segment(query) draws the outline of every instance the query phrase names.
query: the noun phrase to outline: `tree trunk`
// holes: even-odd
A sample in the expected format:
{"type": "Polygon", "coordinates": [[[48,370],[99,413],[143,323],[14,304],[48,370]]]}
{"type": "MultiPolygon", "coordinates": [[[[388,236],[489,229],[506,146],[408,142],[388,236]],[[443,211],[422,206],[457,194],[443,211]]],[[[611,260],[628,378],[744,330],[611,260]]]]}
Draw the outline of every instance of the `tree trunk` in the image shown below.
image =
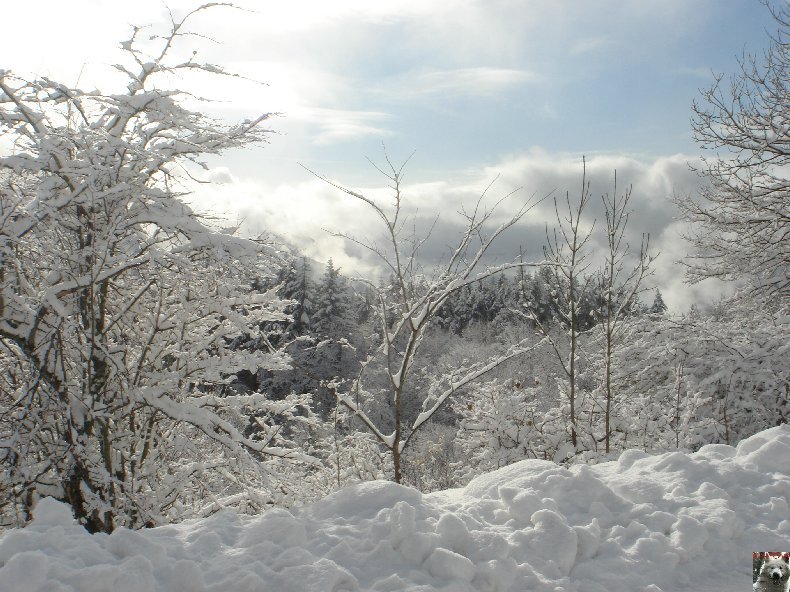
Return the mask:
{"type": "Polygon", "coordinates": [[[93,490],[88,469],[79,459],[76,459],[70,475],[64,483],[64,499],[71,507],[75,517],[90,533],[104,532],[110,534],[113,530],[112,512],[106,512],[102,520],[97,509],[88,513],[87,503],[84,497],[83,487],[93,490]]]}
{"type": "MultiPolygon", "coordinates": [[[[576,377],[575,364],[577,340],[577,317],[576,304],[577,306],[573,271],[572,270],[569,278],[570,302],[571,311],[570,318],[570,336],[571,344],[569,366],[570,396],[570,408],[571,442],[575,449],[577,445],[575,402],[576,396],[576,377]]],[[[571,264],[575,266],[575,250],[571,264]]]]}
{"type": "Polygon", "coordinates": [[[394,471],[394,481],[400,485],[402,480],[401,465],[401,454],[399,450],[399,443],[397,439],[396,440],[392,452],[394,471]]]}

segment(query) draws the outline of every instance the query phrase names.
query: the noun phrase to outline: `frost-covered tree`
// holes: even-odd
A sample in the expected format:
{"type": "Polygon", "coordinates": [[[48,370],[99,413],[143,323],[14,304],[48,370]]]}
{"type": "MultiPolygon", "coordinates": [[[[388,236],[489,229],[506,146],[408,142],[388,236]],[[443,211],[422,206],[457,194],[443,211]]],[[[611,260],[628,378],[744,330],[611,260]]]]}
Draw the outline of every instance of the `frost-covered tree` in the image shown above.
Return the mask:
{"type": "Polygon", "coordinates": [[[552,302],[550,285],[552,270],[548,267],[539,269],[532,277],[528,276],[524,291],[526,298],[524,306],[531,311],[530,317],[534,315],[536,322],[546,325],[552,322],[554,318],[554,308],[552,302]]]}
{"type": "Polygon", "coordinates": [[[337,341],[348,336],[351,327],[350,314],[350,303],[345,282],[338,269],[335,268],[331,258],[326,265],[325,271],[317,290],[313,305],[312,323],[314,332],[321,338],[327,338],[337,341]]]}
{"type": "Polygon", "coordinates": [[[312,301],[314,289],[311,277],[311,269],[306,257],[301,257],[298,264],[295,260],[287,262],[280,271],[278,280],[279,286],[278,295],[285,299],[293,301],[287,310],[291,318],[285,332],[291,337],[302,335],[309,331],[311,324],[310,314],[312,309],[312,301]]]}
{"type": "MultiPolygon", "coordinates": [[[[616,386],[613,381],[613,365],[615,361],[615,350],[621,346],[627,318],[642,289],[643,282],[650,273],[649,269],[653,259],[648,253],[649,236],[643,235],[639,251],[635,256],[635,261],[632,265],[628,258],[634,255],[629,252],[629,246],[625,239],[630,213],[628,207],[631,196],[630,188],[621,196],[617,196],[617,179],[615,173],[614,190],[611,196],[607,194],[602,197],[604,209],[606,240],[606,255],[600,278],[599,306],[597,312],[600,331],[603,343],[603,372],[602,389],[604,396],[604,445],[606,454],[610,452],[612,406],[617,393],[616,386]]],[[[657,290],[655,298],[660,299],[660,294],[657,290]]]]}
{"type": "Polygon", "coordinates": [[[132,37],[121,44],[125,59],[114,67],[126,76],[127,86],[116,92],[85,91],[45,78],[31,80],[0,70],[0,132],[7,140],[0,155],[0,374],[6,378],[0,391],[0,513],[7,519],[23,519],[38,495],[52,495],[70,504],[76,517],[92,531],[111,531],[118,525],[138,526],[156,524],[232,504],[261,508],[283,487],[271,485],[274,463],[299,456],[268,417],[287,415],[305,401],[295,397],[272,406],[262,394],[228,395],[224,387],[241,369],[284,367],[287,357],[270,349],[254,351],[228,347],[237,334],[255,335],[262,323],[284,320],[283,303],[271,293],[250,293],[252,278],[267,273],[266,248],[210,227],[185,204],[178,177],[180,169],[200,164],[201,157],[266,140],[265,115],[233,125],[224,124],[184,106],[189,95],[167,85],[185,75],[223,76],[223,68],[180,56],[174,48],[188,36],[187,21],[209,3],[172,22],[162,36],[135,27],[132,37]],[[261,425],[253,439],[243,431],[250,417],[261,425]]]}
{"type": "Polygon", "coordinates": [[[457,440],[464,466],[459,468],[461,482],[466,482],[469,478],[486,471],[490,471],[523,459],[542,457],[542,436],[535,427],[547,418],[538,408],[536,389],[532,387],[526,388],[519,382],[511,380],[503,383],[497,380],[479,384],[469,393],[455,403],[462,418],[457,440]]]}
{"type": "Polygon", "coordinates": [[[729,301],[719,311],[706,313],[694,311],[682,317],[648,316],[630,327],[627,344],[618,350],[615,376],[622,389],[630,392],[631,396],[622,398],[615,409],[613,433],[617,447],[640,446],[648,450],[675,448],[695,449],[707,443],[733,444],[759,431],[786,422],[790,413],[790,372],[785,361],[790,351],[786,337],[789,329],[787,314],[777,302],[766,299],[756,302],[740,298],[729,301]]]}
{"type": "Polygon", "coordinates": [[[311,358],[305,360],[318,380],[319,386],[316,402],[317,407],[324,415],[335,406],[336,402],[332,394],[336,386],[326,386],[330,383],[338,383],[354,374],[358,368],[353,346],[351,342],[353,329],[350,293],[346,282],[330,258],[326,265],[324,274],[316,289],[311,320],[311,333],[315,343],[311,358]]]}
{"type": "Polygon", "coordinates": [[[790,12],[785,1],[772,9],[777,30],[766,52],[761,56],[748,55],[739,61],[737,73],[728,78],[718,74],[714,83],[693,106],[693,132],[698,145],[706,151],[701,172],[709,184],[699,197],[677,200],[687,219],[693,222],[692,239],[697,251],[687,260],[691,280],[695,281],[709,277],[731,280],[751,279],[755,290],[787,298],[790,288],[790,185],[786,176],[790,162],[790,94],[787,89],[790,78],[790,12]]]}
{"type": "Polygon", "coordinates": [[[578,442],[577,407],[579,337],[588,321],[582,313],[584,301],[592,282],[587,272],[589,261],[588,245],[594,225],[587,226],[582,223],[582,218],[591,196],[590,185],[587,179],[585,161],[579,200],[573,204],[568,192],[562,208],[555,197],[554,204],[557,225],[551,234],[547,231],[547,243],[544,248],[546,260],[553,265],[546,267],[551,287],[550,296],[559,321],[565,334],[562,340],[546,327],[532,310],[528,311],[532,319],[542,330],[549,340],[567,380],[567,386],[561,387],[563,397],[567,398],[569,405],[569,428],[571,445],[576,449],[578,442]]]}
{"type": "Polygon", "coordinates": [[[391,275],[392,283],[379,288],[378,320],[380,342],[348,389],[337,392],[338,400],[350,410],[391,454],[395,482],[402,481],[402,455],[412,439],[460,389],[485,375],[506,361],[534,349],[534,343],[521,342],[490,358],[458,364],[451,375],[431,376],[430,384],[414,389],[416,362],[420,359],[422,342],[427,330],[437,319],[437,314],[454,294],[470,289],[481,281],[508,269],[515,269],[526,264],[516,261],[486,268],[481,264],[492,243],[505,231],[517,223],[535,203],[526,203],[495,229],[488,229],[494,211],[484,207],[485,190],[470,211],[462,211],[465,226],[457,245],[432,275],[421,274],[417,262],[418,253],[429,236],[407,236],[403,230],[409,226],[404,207],[403,165],[396,168],[385,155],[386,167],[376,167],[391,183],[393,202],[389,207],[359,192],[346,188],[323,177],[317,176],[370,208],[382,225],[385,238],[384,243],[368,242],[345,235],[340,235],[371,251],[391,275]],[[380,421],[371,413],[366,412],[365,405],[371,398],[370,385],[381,385],[391,410],[391,416],[380,421]],[[421,409],[415,417],[406,412],[412,406],[421,409]]]}
{"type": "Polygon", "coordinates": [[[734,442],[753,433],[755,425],[767,421],[787,422],[788,393],[786,363],[776,363],[786,350],[790,279],[790,189],[787,173],[790,162],[790,118],[788,114],[790,70],[790,14],[787,3],[766,4],[774,18],[776,31],[763,55],[747,55],[739,60],[737,72],[728,78],[720,74],[693,107],[692,127],[697,144],[705,151],[701,173],[709,183],[700,196],[677,200],[690,224],[694,251],[686,261],[692,282],[711,277],[738,282],[742,286],[733,297],[715,307],[713,316],[695,311],[686,318],[696,338],[685,362],[684,376],[701,376],[702,383],[689,391],[699,400],[699,416],[707,417],[710,425],[691,434],[698,440],[734,442]],[[703,361],[713,366],[695,373],[694,363],[703,361]]]}
{"type": "Polygon", "coordinates": [[[467,286],[465,288],[457,291],[449,298],[437,312],[437,325],[443,329],[447,330],[460,337],[461,337],[469,324],[472,313],[472,300],[471,287],[467,286]]]}
{"type": "Polygon", "coordinates": [[[656,289],[654,299],[652,304],[648,310],[649,314],[664,314],[668,308],[663,299],[663,297],[659,289],[656,289]]]}

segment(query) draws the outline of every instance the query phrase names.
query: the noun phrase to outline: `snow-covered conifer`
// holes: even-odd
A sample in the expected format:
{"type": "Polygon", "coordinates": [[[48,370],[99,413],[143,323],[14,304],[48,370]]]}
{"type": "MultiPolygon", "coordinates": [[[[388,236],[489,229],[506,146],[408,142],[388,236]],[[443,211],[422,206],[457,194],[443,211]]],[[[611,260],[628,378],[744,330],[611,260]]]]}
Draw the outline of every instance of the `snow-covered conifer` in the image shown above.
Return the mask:
{"type": "Polygon", "coordinates": [[[649,313],[654,314],[664,314],[667,310],[667,306],[664,301],[661,293],[659,289],[656,289],[654,299],[652,304],[649,309],[649,313]]]}

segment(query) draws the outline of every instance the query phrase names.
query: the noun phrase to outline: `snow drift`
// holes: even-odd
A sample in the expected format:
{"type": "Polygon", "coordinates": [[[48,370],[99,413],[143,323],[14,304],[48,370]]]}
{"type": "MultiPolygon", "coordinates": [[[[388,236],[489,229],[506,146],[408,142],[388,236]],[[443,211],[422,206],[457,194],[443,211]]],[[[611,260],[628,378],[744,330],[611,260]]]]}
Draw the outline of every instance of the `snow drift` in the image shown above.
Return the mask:
{"type": "Polygon", "coordinates": [[[119,530],[111,535],[90,535],[73,521],[67,507],[50,499],[41,500],[29,527],[5,532],[0,539],[0,590],[18,592],[114,591],[229,592],[453,591],[547,591],[614,592],[696,590],[750,590],[751,551],[785,549],[790,539],[790,426],[784,425],[755,435],[736,446],[710,445],[693,454],[674,452],[653,456],[629,449],[615,462],[566,469],[546,461],[524,461],[474,479],[466,488],[426,494],[388,482],[369,482],[343,489],[310,506],[290,511],[275,508],[257,517],[244,517],[225,510],[207,519],[142,531],[119,530]]]}

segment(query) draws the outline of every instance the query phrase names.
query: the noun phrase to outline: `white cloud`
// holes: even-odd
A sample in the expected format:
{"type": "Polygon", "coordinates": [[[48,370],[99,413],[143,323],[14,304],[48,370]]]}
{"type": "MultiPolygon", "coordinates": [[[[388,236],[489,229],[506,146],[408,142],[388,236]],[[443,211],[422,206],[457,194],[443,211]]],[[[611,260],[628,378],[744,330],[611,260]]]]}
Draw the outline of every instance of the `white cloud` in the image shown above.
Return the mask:
{"type": "Polygon", "coordinates": [[[510,90],[517,85],[536,81],[537,77],[534,73],[524,70],[501,68],[475,67],[449,70],[425,72],[410,76],[398,82],[398,88],[397,97],[402,98],[412,98],[416,96],[439,95],[488,97],[501,94],[510,90]]]}
{"type": "MultiPolygon", "coordinates": [[[[348,272],[376,277],[379,273],[378,264],[371,255],[353,244],[331,235],[328,231],[345,233],[358,238],[386,244],[380,222],[366,205],[317,179],[292,184],[267,185],[249,181],[236,181],[206,190],[201,202],[222,204],[246,220],[244,227],[250,234],[270,229],[301,249],[308,256],[322,262],[331,257],[348,272]]],[[[653,252],[660,252],[651,282],[660,288],[668,305],[675,311],[686,311],[690,303],[718,296],[723,288],[710,282],[690,287],[684,283],[684,269],[678,261],[685,256],[688,247],[682,238],[683,223],[677,221],[678,214],[671,200],[672,196],[696,192],[702,181],[688,168],[689,156],[675,155],[651,159],[629,155],[597,154],[587,157],[587,177],[593,195],[584,223],[589,228],[595,218],[599,219],[596,228],[600,231],[603,218],[600,195],[613,192],[615,170],[618,178],[618,195],[632,186],[631,215],[627,238],[633,251],[637,250],[643,233],[650,233],[653,252]]],[[[552,153],[535,147],[527,153],[514,155],[495,164],[470,171],[460,181],[444,180],[403,186],[404,213],[415,217],[418,230],[427,228],[438,212],[440,220],[424,252],[425,264],[432,265],[456,242],[464,224],[458,211],[471,207],[486,188],[497,176],[483,203],[488,207],[517,187],[523,188],[505,201],[491,221],[494,226],[511,216],[527,199],[555,195],[562,203],[567,191],[573,203],[581,190],[582,164],[580,155],[552,153]]],[[[553,201],[550,197],[531,211],[520,226],[505,236],[495,250],[500,261],[511,260],[522,246],[531,258],[540,258],[545,238],[545,226],[553,227],[556,223],[553,201]]],[[[392,194],[384,178],[353,189],[377,200],[387,208],[392,204],[392,194]]],[[[222,169],[211,173],[223,180],[231,179],[229,171],[222,169]]],[[[593,267],[599,264],[602,256],[599,252],[590,260],[593,267]]],[[[595,234],[592,245],[602,246],[602,238],[595,234]]]]}
{"type": "Polygon", "coordinates": [[[573,54],[586,54],[612,45],[614,41],[606,37],[599,36],[595,37],[590,37],[582,38],[574,42],[569,51],[573,54]]]}
{"type": "Polygon", "coordinates": [[[387,113],[375,111],[358,111],[318,108],[297,108],[290,115],[295,120],[308,122],[311,126],[316,128],[316,132],[312,134],[314,144],[330,144],[371,135],[379,137],[390,135],[394,133],[382,125],[392,117],[387,113]]]}
{"type": "MultiPolygon", "coordinates": [[[[190,201],[197,210],[226,216],[233,224],[241,222],[241,232],[254,237],[263,233],[273,233],[295,246],[307,256],[320,262],[333,258],[335,264],[352,273],[377,276],[377,267],[366,254],[359,252],[341,238],[332,236],[331,232],[341,232],[360,237],[367,236],[369,229],[376,227],[376,218],[353,199],[318,179],[289,185],[269,186],[261,183],[241,180],[230,184],[196,187],[190,201]]],[[[208,177],[214,176],[213,170],[208,177]]]]}
{"type": "Polygon", "coordinates": [[[421,0],[399,0],[384,2],[371,2],[367,0],[335,0],[328,2],[317,0],[291,0],[287,2],[277,2],[267,3],[263,9],[253,8],[263,17],[261,20],[266,30],[295,32],[313,30],[335,23],[352,20],[360,21],[381,21],[421,17],[437,11],[442,11],[458,1],[441,1],[425,2],[421,0]]]}
{"type": "MultiPolygon", "coordinates": [[[[703,182],[689,167],[689,163],[696,162],[696,157],[681,154],[652,158],[615,154],[595,154],[587,157],[587,177],[592,195],[587,214],[587,227],[597,218],[599,230],[603,220],[603,214],[600,196],[613,193],[615,170],[617,174],[617,194],[621,195],[630,187],[632,191],[630,204],[632,211],[626,239],[634,252],[638,248],[643,233],[650,234],[652,251],[660,254],[654,265],[655,273],[651,281],[660,287],[668,305],[675,310],[684,312],[694,300],[704,300],[720,291],[722,287],[707,283],[690,287],[684,283],[684,268],[679,262],[686,254],[688,246],[682,236],[683,225],[676,220],[680,213],[672,201],[672,197],[696,193],[703,182]]],[[[540,195],[551,193],[563,204],[567,191],[572,203],[577,200],[581,190],[582,172],[582,155],[550,153],[536,147],[527,153],[513,156],[486,168],[486,175],[491,176],[498,173],[503,183],[510,186],[521,186],[540,195]]],[[[538,230],[547,224],[551,227],[556,224],[553,199],[545,201],[529,215],[529,223],[538,230]]],[[[602,246],[600,236],[593,238],[593,245],[602,246]]]]}
{"type": "Polygon", "coordinates": [[[231,173],[229,168],[224,166],[210,169],[207,180],[214,184],[221,185],[235,183],[239,182],[238,181],[235,176],[231,173]]]}
{"type": "Polygon", "coordinates": [[[654,248],[661,254],[656,266],[656,274],[653,282],[660,287],[665,301],[672,312],[682,313],[688,311],[691,305],[697,303],[710,303],[722,297],[733,293],[733,285],[714,279],[707,279],[692,285],[687,283],[685,273],[686,269],[682,262],[689,250],[689,245],[685,238],[688,228],[687,223],[680,221],[674,221],[663,230],[654,242],[654,248]]]}

